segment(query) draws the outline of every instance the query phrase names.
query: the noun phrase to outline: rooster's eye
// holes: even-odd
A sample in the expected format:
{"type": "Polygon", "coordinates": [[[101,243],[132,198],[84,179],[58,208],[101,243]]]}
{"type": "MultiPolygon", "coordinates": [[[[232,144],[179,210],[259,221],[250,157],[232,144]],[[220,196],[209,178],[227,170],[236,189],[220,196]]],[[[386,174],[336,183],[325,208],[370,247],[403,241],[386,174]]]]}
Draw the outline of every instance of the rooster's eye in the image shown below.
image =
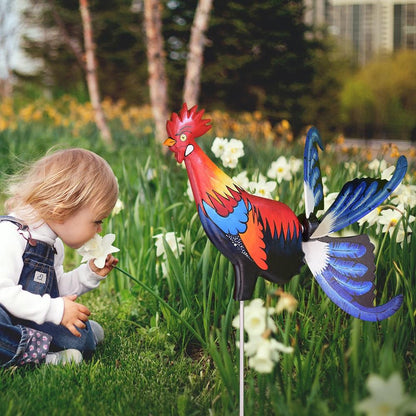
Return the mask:
{"type": "Polygon", "coordinates": [[[187,137],[185,134],[181,134],[180,136],[180,140],[182,141],[186,141],[187,137]]]}

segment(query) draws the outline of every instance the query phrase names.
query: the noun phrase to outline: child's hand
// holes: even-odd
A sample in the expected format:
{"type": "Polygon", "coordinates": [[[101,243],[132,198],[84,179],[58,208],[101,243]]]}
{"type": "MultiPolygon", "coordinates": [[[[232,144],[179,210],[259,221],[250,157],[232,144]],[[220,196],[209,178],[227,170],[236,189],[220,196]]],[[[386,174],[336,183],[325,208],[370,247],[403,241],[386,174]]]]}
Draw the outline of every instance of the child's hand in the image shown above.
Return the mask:
{"type": "Polygon", "coordinates": [[[88,317],[90,313],[89,309],[85,306],[81,304],[75,302],[77,295],[63,296],[64,304],[64,311],[62,320],[60,324],[64,326],[74,335],[80,338],[81,334],[77,329],[78,328],[82,329],[86,327],[85,322],[88,321],[88,317]]]}
{"type": "Polygon", "coordinates": [[[97,267],[94,262],[94,258],[89,261],[89,265],[92,271],[99,275],[104,277],[117,265],[119,260],[112,255],[113,254],[108,254],[106,260],[105,264],[103,268],[97,268],[97,267]]]}

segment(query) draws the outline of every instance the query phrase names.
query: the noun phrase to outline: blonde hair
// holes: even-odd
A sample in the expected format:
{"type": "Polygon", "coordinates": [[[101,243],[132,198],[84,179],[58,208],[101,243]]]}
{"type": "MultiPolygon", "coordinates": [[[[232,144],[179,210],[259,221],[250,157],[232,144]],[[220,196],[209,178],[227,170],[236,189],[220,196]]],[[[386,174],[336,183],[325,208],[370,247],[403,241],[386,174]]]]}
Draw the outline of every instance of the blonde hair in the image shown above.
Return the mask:
{"type": "Polygon", "coordinates": [[[118,199],[118,187],[117,180],[109,164],[103,158],[92,152],[84,149],[74,148],[57,151],[47,155],[37,161],[25,172],[12,178],[9,182],[8,191],[11,196],[5,203],[6,210],[24,214],[22,219],[26,221],[47,220],[62,222],[81,208],[88,207],[97,215],[97,219],[102,219],[108,216],[111,212],[118,199]],[[31,209],[28,214],[28,205],[31,209]]]}

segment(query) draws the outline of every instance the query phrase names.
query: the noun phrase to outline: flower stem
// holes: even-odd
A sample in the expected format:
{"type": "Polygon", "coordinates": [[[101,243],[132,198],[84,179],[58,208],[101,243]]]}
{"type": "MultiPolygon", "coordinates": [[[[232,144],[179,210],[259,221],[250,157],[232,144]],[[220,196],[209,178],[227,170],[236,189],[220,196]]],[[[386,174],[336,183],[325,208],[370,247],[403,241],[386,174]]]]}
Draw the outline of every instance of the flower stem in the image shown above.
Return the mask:
{"type": "Polygon", "coordinates": [[[385,233],[382,241],[378,248],[377,256],[376,261],[375,267],[377,272],[379,262],[381,257],[381,253],[383,249],[387,238],[388,232],[390,228],[390,226],[389,226],[385,233]]]}
{"type": "Polygon", "coordinates": [[[156,298],[160,302],[182,322],[192,333],[204,347],[208,346],[201,336],[182,316],[171,306],[153,290],[148,286],[127,272],[117,266],[113,267],[128,277],[156,298]]]}

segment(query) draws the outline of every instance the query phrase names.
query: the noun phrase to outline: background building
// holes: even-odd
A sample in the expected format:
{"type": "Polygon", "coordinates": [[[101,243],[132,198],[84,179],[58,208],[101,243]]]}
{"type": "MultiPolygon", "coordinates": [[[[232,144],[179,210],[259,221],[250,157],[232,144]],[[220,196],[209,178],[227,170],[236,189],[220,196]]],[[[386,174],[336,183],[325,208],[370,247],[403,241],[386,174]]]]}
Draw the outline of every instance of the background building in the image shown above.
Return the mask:
{"type": "Polygon", "coordinates": [[[305,0],[305,23],[313,24],[318,26],[325,22],[328,26],[331,33],[339,39],[342,51],[351,56],[358,64],[364,64],[377,54],[390,53],[396,50],[405,48],[410,49],[416,49],[416,0],[305,0]]]}

